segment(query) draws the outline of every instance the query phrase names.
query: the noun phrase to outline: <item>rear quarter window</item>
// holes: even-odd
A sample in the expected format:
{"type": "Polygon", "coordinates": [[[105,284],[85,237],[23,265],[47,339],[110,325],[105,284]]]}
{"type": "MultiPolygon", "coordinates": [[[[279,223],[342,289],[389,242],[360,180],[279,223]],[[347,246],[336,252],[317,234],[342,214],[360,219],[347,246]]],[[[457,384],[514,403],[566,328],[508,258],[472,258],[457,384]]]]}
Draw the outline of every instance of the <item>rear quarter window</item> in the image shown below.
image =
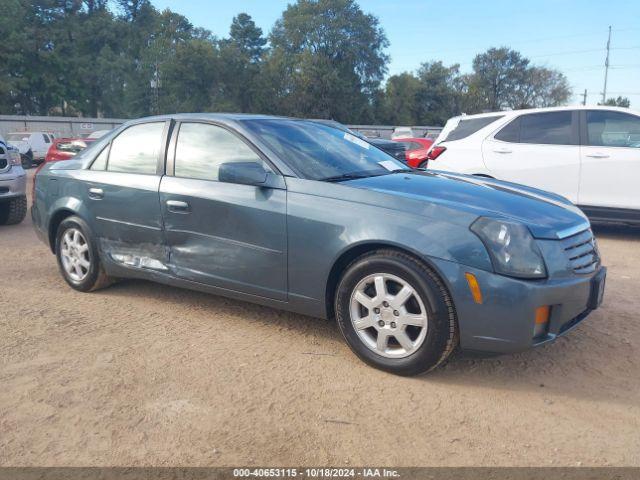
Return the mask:
{"type": "Polygon", "coordinates": [[[495,116],[481,117],[479,118],[461,119],[456,127],[452,130],[449,133],[442,141],[446,141],[446,142],[464,139],[475,133],[481,129],[504,117],[504,115],[497,115],[495,116]]]}

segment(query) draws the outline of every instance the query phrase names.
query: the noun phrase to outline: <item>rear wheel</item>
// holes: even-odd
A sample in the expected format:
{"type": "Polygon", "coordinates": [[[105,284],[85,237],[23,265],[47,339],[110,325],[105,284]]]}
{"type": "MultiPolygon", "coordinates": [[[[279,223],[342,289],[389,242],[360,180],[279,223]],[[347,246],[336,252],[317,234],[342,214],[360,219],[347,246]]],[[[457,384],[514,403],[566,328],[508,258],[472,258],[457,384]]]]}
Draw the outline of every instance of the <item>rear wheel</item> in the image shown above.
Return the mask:
{"type": "Polygon", "coordinates": [[[108,286],[112,281],[105,273],[99,258],[97,247],[88,225],[80,218],[76,216],[71,216],[62,221],[58,229],[56,239],[56,255],[61,273],[67,283],[74,289],[85,292],[93,291],[108,286]]]}
{"type": "Polygon", "coordinates": [[[336,297],[336,316],[339,327],[348,344],[361,359],[372,366],[400,375],[414,375],[427,372],[444,362],[457,345],[457,335],[455,313],[450,296],[439,278],[430,268],[409,255],[391,250],[378,250],[360,257],[348,267],[339,284],[336,297]]]}
{"type": "Polygon", "coordinates": [[[429,168],[428,167],[428,160],[426,160],[420,164],[418,168],[425,169],[429,168]]]}
{"type": "Polygon", "coordinates": [[[12,225],[21,223],[25,218],[27,211],[27,200],[26,196],[21,196],[19,197],[15,197],[0,203],[0,225],[12,225]]]}

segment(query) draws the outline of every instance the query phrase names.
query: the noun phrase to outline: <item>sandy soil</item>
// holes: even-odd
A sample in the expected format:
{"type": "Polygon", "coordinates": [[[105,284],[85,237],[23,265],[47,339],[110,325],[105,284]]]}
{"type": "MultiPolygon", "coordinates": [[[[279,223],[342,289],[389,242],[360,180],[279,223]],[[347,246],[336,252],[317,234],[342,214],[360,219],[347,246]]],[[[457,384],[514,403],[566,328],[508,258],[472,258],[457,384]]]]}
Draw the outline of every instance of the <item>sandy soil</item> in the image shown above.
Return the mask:
{"type": "Polygon", "coordinates": [[[604,306],[567,337],[550,346],[517,355],[486,359],[456,356],[446,366],[423,378],[399,378],[367,367],[350,352],[332,323],[227,299],[138,281],[127,281],[90,295],[72,291],[60,277],[53,255],[35,238],[29,217],[20,226],[0,227],[0,282],[0,464],[17,466],[160,465],[392,465],[396,466],[507,465],[640,465],[640,264],[640,230],[598,229],[599,243],[610,273],[604,306]]]}

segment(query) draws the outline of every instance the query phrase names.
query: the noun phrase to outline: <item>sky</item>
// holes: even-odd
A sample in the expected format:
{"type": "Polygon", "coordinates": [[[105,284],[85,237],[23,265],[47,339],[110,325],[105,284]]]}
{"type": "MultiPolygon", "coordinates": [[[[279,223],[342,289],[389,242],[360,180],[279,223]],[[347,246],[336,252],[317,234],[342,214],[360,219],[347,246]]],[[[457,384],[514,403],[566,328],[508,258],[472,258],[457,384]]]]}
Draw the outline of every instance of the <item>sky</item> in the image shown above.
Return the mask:
{"type": "MultiPolygon", "coordinates": [[[[506,46],[519,51],[536,65],[559,69],[566,75],[574,93],[570,103],[581,103],[587,89],[587,104],[596,104],[602,97],[608,26],[612,27],[607,97],[627,96],[633,108],[640,109],[640,0],[447,0],[434,1],[428,0],[358,0],[361,9],[378,17],[390,43],[387,52],[390,56],[389,75],[417,70],[422,62],[441,60],[447,65],[458,63],[463,73],[469,71],[474,56],[492,47],[506,46]]],[[[209,29],[218,37],[227,37],[232,18],[240,12],[249,13],[266,35],[291,0],[151,0],[158,9],[168,8],[187,17],[195,26],[209,29]]]]}

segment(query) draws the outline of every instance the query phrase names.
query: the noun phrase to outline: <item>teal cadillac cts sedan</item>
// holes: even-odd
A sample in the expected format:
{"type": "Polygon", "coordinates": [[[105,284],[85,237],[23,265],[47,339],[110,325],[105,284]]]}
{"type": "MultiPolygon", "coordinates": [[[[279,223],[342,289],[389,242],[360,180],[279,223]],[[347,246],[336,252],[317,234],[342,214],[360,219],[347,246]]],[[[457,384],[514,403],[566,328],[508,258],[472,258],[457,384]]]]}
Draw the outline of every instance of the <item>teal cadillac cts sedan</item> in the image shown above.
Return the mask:
{"type": "Polygon", "coordinates": [[[353,352],[370,365],[396,374],[413,375],[431,370],[446,360],[455,348],[494,353],[516,352],[549,342],[572,329],[601,304],[606,274],[587,218],[567,200],[557,195],[514,184],[445,172],[412,170],[366,141],[332,126],[304,120],[240,114],[182,114],[139,119],[122,125],[71,160],[47,164],[36,174],[32,217],[37,233],[56,256],[61,275],[72,288],[85,292],[97,290],[120,278],[141,278],[175,286],[194,289],[323,318],[333,318],[353,352]]]}

